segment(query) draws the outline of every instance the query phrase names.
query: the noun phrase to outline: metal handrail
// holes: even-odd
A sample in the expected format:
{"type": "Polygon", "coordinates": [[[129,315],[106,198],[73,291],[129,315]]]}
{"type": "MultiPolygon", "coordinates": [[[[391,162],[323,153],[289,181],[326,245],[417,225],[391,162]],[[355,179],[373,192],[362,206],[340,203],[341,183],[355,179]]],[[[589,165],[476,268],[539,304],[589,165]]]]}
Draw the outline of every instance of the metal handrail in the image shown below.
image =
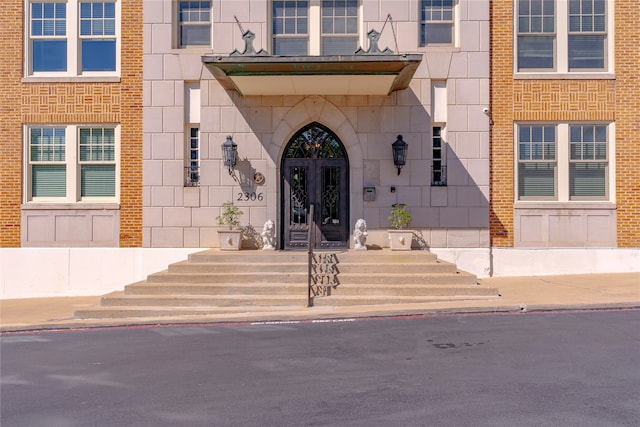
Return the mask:
{"type": "Polygon", "coordinates": [[[308,287],[307,304],[307,308],[312,306],[311,294],[312,278],[313,250],[313,231],[315,227],[314,212],[314,205],[310,204],[309,208],[308,235],[308,287]]]}

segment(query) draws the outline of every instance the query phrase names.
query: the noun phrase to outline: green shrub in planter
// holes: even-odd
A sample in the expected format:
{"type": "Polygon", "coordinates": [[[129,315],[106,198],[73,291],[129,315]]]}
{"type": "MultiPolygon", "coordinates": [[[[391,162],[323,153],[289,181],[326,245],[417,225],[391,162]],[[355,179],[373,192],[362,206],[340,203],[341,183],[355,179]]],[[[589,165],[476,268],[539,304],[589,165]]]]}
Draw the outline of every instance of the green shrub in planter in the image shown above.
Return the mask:
{"type": "Polygon", "coordinates": [[[216,217],[219,225],[227,226],[230,230],[238,228],[240,225],[240,218],[244,212],[242,210],[233,204],[233,202],[225,202],[222,206],[221,214],[216,217]]]}
{"type": "Polygon", "coordinates": [[[402,230],[410,226],[412,218],[411,214],[407,208],[406,204],[393,204],[390,215],[389,214],[388,219],[393,227],[398,230],[402,230]]]}

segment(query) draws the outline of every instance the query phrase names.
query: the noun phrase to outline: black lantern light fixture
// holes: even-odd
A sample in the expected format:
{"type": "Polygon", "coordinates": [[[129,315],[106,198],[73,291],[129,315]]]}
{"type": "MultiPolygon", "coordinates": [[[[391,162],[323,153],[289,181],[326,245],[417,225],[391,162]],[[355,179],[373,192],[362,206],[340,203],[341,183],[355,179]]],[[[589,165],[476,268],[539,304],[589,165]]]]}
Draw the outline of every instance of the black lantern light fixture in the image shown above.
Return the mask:
{"type": "Polygon", "coordinates": [[[222,145],[222,155],[224,164],[228,169],[230,176],[232,173],[233,168],[236,164],[237,152],[237,144],[233,141],[231,136],[227,136],[225,141],[222,145]]]}
{"type": "Polygon", "coordinates": [[[406,161],[408,145],[402,138],[402,135],[398,135],[397,139],[392,145],[393,154],[393,158],[394,164],[397,168],[398,175],[400,175],[401,168],[406,164],[406,161]]]}

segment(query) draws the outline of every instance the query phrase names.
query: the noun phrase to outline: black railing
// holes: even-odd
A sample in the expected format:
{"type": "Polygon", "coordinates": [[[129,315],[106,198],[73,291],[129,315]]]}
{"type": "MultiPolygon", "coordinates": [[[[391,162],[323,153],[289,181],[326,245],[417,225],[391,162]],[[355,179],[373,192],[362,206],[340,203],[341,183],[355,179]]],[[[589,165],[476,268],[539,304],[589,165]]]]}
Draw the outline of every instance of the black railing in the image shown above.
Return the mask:
{"type": "Polygon", "coordinates": [[[447,165],[441,165],[439,166],[431,166],[431,186],[447,186],[447,165]]]}
{"type": "Polygon", "coordinates": [[[315,228],[314,213],[314,206],[312,203],[309,208],[308,235],[308,288],[307,303],[307,307],[312,307],[312,280],[313,258],[313,232],[315,228]]]}
{"type": "Polygon", "coordinates": [[[184,167],[185,174],[185,178],[184,183],[185,181],[184,187],[195,187],[200,185],[200,176],[199,167],[184,167]]]}

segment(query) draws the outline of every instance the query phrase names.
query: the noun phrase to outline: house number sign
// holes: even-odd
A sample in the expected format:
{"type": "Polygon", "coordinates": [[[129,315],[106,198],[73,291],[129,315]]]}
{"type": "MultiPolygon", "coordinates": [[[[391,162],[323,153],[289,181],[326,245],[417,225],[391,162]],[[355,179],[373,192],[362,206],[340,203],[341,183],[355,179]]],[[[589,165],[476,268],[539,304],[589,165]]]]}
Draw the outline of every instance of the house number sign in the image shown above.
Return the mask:
{"type": "Polygon", "coordinates": [[[262,192],[238,192],[237,195],[237,201],[262,201],[264,200],[264,196],[262,192]]]}

